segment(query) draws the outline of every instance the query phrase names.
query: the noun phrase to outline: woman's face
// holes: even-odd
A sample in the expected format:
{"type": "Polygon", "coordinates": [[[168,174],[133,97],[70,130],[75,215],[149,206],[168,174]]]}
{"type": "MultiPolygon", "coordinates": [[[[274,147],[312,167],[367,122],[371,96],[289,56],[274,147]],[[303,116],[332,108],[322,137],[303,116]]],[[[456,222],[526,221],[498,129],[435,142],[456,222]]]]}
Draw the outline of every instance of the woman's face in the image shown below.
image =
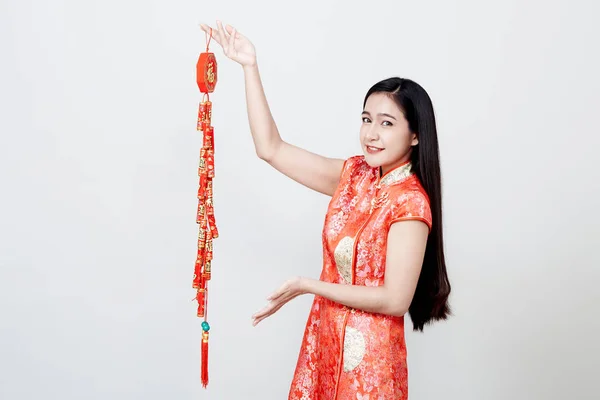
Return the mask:
{"type": "Polygon", "coordinates": [[[403,113],[392,99],[385,93],[373,93],[367,100],[362,116],[362,125],[360,131],[360,141],[367,163],[372,167],[382,167],[384,174],[393,168],[409,160],[412,147],[418,144],[417,135],[409,130],[408,122],[405,118],[403,113]]]}

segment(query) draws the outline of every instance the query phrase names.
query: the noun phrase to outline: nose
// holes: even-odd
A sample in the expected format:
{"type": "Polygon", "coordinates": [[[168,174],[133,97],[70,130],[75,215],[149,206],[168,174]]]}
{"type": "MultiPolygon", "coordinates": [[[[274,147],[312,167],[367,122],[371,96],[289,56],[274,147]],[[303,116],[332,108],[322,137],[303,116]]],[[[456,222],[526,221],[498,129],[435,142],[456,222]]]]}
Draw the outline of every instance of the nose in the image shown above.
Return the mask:
{"type": "Polygon", "coordinates": [[[370,126],[366,133],[365,138],[369,141],[374,141],[378,140],[379,136],[377,129],[377,128],[374,123],[373,125],[370,126]]]}

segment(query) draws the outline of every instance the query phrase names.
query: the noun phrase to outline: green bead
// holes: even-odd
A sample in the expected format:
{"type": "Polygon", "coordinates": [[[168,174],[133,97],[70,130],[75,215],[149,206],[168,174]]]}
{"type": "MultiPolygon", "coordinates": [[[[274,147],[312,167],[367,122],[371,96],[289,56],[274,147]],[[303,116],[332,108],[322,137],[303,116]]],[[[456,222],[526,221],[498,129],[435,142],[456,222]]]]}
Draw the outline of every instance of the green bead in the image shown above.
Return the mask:
{"type": "Polygon", "coordinates": [[[210,329],[210,324],[209,326],[208,322],[204,321],[204,323],[203,321],[201,325],[203,330],[203,331],[208,332],[210,329]]]}

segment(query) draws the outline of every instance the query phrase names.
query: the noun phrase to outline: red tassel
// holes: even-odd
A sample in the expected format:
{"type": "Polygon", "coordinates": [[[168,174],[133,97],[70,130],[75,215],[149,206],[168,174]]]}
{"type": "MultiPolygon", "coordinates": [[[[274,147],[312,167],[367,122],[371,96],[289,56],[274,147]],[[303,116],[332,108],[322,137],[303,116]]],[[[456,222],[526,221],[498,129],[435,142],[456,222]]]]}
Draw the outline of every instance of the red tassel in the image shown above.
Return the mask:
{"type": "Polygon", "coordinates": [[[202,336],[201,353],[201,363],[202,361],[201,370],[201,381],[204,388],[206,388],[208,384],[208,332],[203,332],[202,336]]]}

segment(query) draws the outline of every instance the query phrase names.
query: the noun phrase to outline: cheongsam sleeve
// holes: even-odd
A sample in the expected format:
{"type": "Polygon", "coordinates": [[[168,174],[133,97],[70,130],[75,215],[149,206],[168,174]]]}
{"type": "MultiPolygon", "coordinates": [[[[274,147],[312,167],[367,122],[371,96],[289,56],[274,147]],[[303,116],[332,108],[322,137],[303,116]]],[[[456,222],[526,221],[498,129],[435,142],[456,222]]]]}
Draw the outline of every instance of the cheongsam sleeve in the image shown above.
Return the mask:
{"type": "Polygon", "coordinates": [[[364,157],[356,155],[358,156],[352,156],[345,160],[343,166],[341,174],[341,181],[347,180],[351,178],[359,167],[364,163],[363,161],[364,157]]]}
{"type": "Polygon", "coordinates": [[[346,159],[343,165],[340,177],[338,189],[353,185],[356,181],[360,172],[364,170],[364,166],[365,164],[363,156],[353,156],[346,159]]]}
{"type": "Polygon", "coordinates": [[[408,220],[419,220],[427,224],[430,230],[432,226],[432,218],[429,200],[425,194],[420,191],[415,190],[400,194],[392,208],[392,217],[390,223],[390,225],[396,222],[408,220]]]}

